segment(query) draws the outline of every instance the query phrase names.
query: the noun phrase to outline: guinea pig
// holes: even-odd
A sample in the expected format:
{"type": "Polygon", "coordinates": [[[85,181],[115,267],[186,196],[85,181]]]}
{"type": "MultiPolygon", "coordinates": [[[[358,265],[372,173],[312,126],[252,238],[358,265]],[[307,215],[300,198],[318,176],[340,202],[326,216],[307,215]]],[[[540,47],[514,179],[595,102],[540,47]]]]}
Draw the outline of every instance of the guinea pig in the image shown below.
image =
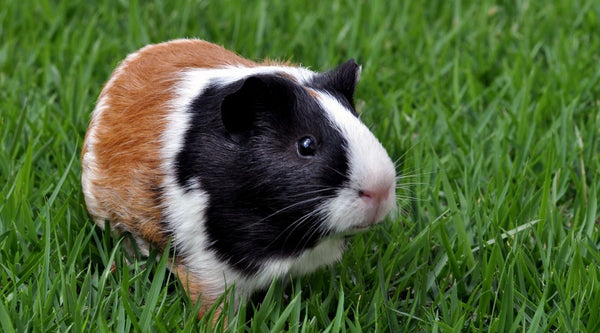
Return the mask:
{"type": "Polygon", "coordinates": [[[99,228],[109,225],[112,231],[130,233],[140,254],[147,255],[151,247],[169,256],[171,269],[178,277],[192,300],[201,302],[199,317],[233,284],[237,301],[248,297],[254,292],[268,287],[274,278],[308,273],[339,260],[344,250],[348,235],[364,230],[384,219],[395,205],[395,167],[383,146],[359,119],[352,97],[362,69],[352,59],[327,72],[319,73],[297,66],[269,61],[262,63],[253,62],[221,47],[203,40],[181,39],[144,47],[122,61],[100,93],[82,148],[82,187],[88,211],[99,228]]]}

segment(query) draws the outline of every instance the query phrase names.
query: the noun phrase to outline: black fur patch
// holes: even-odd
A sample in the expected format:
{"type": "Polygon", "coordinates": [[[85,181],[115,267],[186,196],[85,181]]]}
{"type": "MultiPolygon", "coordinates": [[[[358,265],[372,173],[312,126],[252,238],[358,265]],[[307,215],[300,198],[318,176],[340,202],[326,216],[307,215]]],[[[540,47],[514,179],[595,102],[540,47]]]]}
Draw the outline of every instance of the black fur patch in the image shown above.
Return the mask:
{"type": "Polygon", "coordinates": [[[350,110],[351,110],[354,115],[357,115],[353,96],[359,77],[360,66],[352,58],[346,62],[340,65],[334,69],[324,73],[315,76],[308,86],[316,89],[325,91],[333,96],[340,101],[340,103],[350,110]]]}
{"type": "MultiPolygon", "coordinates": [[[[210,249],[216,251],[220,258],[241,272],[248,274],[255,273],[266,259],[299,256],[304,250],[314,247],[327,234],[322,228],[324,216],[315,209],[327,199],[335,196],[339,188],[348,181],[348,159],[345,139],[331,124],[324,111],[305,89],[285,77],[272,74],[252,76],[225,86],[210,85],[192,103],[189,112],[193,113],[190,127],[185,136],[184,147],[177,157],[177,173],[179,185],[188,188],[190,180],[196,180],[209,195],[209,205],[205,217],[210,249]],[[317,153],[309,158],[297,154],[297,141],[309,134],[318,141],[317,153]]],[[[203,219],[199,215],[198,224],[203,219]]]]}

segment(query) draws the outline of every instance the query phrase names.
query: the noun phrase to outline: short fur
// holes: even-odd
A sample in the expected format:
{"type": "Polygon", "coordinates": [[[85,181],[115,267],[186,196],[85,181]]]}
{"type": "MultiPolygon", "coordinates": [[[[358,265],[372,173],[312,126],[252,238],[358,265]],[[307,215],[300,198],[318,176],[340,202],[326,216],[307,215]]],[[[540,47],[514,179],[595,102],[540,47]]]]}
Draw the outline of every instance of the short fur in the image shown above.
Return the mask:
{"type": "Polygon", "coordinates": [[[173,239],[174,251],[170,253],[173,268],[193,300],[201,298],[200,317],[229,285],[235,284],[237,294],[242,298],[269,284],[274,277],[290,274],[305,274],[339,259],[344,249],[344,236],[380,221],[394,205],[395,172],[392,162],[379,142],[357,118],[353,97],[361,69],[352,59],[327,73],[315,73],[303,68],[269,62],[258,64],[215,45],[201,40],[177,40],[146,47],[126,58],[115,71],[101,93],[86,136],[82,153],[82,184],[88,209],[100,227],[107,221],[113,230],[130,232],[144,254],[151,246],[163,251],[169,239],[173,239]],[[307,138],[312,145],[306,150],[299,149],[299,142],[307,138]]]}

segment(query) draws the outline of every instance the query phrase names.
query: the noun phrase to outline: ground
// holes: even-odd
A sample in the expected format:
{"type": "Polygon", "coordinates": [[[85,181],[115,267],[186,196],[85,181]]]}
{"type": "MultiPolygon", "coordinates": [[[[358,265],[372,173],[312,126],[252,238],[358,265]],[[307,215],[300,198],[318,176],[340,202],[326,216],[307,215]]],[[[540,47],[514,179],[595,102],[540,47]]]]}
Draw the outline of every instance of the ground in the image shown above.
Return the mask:
{"type": "Polygon", "coordinates": [[[355,98],[362,117],[397,162],[400,210],[374,229],[353,238],[341,263],[285,285],[274,283],[262,301],[243,305],[238,311],[226,304],[229,331],[343,332],[348,331],[408,332],[419,331],[563,331],[594,332],[600,331],[600,214],[597,207],[600,190],[600,3],[594,0],[522,1],[278,1],[107,1],[101,2],[6,0],[0,13],[0,326],[3,331],[187,331],[210,330],[205,321],[195,321],[196,310],[162,260],[125,260],[121,239],[99,231],[86,213],[79,180],[81,144],[97,95],[119,61],[143,45],[183,37],[197,37],[220,44],[252,59],[282,59],[323,71],[354,57],[364,68],[355,98]]]}

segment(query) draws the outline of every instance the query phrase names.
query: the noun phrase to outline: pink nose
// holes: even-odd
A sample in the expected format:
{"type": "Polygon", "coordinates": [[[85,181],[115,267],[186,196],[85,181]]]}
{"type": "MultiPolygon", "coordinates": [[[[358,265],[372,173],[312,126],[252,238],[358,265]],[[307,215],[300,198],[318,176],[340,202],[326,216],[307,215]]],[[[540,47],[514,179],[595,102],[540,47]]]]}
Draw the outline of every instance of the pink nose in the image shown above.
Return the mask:
{"type": "Polygon", "coordinates": [[[367,190],[360,190],[358,191],[359,197],[363,198],[362,199],[367,201],[374,200],[379,203],[380,203],[388,199],[390,191],[390,187],[378,187],[380,188],[376,188],[367,190]]]}

